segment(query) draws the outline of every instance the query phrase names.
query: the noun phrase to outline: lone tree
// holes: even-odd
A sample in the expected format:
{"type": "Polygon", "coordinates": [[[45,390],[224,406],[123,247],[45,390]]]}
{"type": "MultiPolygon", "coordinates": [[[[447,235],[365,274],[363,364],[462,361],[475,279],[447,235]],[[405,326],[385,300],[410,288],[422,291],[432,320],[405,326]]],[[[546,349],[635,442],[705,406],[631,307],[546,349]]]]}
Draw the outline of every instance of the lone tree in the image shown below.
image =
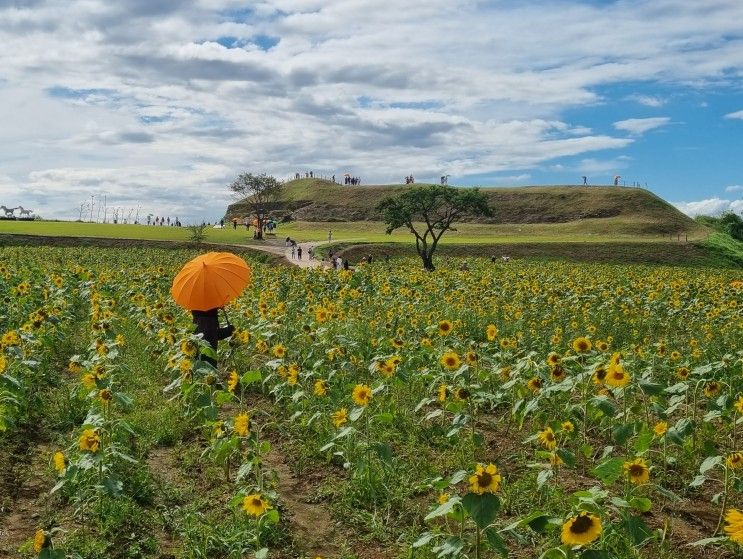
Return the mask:
{"type": "Polygon", "coordinates": [[[283,188],[283,184],[275,178],[266,174],[254,175],[251,173],[241,173],[230,186],[231,191],[233,192],[249,206],[257,221],[257,226],[256,239],[263,239],[263,225],[270,211],[279,197],[283,188]]]}
{"type": "Polygon", "coordinates": [[[460,220],[465,214],[491,216],[492,212],[485,195],[477,189],[459,189],[443,185],[431,185],[409,189],[394,197],[387,197],[375,208],[382,213],[383,219],[387,226],[386,233],[391,234],[396,228],[405,227],[416,237],[416,249],[423,262],[424,268],[429,271],[435,271],[432,257],[440,239],[446,231],[455,229],[452,225],[460,220]]]}

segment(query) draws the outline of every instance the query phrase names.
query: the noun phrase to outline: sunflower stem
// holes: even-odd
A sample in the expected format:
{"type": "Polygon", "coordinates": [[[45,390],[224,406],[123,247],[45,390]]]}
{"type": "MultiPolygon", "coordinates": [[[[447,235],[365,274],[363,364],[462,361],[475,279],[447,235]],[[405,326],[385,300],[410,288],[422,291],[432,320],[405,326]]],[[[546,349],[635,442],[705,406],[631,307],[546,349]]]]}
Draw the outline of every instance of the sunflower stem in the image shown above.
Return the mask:
{"type": "Polygon", "coordinates": [[[720,529],[724,515],[727,504],[728,494],[729,468],[726,466],[724,466],[724,476],[723,497],[721,509],[717,524],[715,530],[712,535],[714,538],[718,533],[720,529]]]}

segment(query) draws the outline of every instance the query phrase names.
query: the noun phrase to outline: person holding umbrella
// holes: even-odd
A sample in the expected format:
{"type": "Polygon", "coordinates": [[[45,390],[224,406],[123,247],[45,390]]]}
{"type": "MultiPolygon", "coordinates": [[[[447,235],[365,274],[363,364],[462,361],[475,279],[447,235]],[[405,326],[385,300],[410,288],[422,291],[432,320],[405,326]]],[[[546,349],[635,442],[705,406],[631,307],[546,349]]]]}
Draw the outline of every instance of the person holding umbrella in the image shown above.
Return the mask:
{"type": "MultiPolygon", "coordinates": [[[[201,334],[203,338],[213,348],[215,357],[218,346],[218,341],[231,336],[235,329],[229,322],[229,318],[225,315],[227,326],[223,327],[219,326],[218,309],[223,309],[224,305],[238,297],[251,280],[252,272],[243,259],[233,254],[224,252],[211,252],[199,256],[187,263],[175,277],[171,289],[172,296],[179,305],[191,311],[197,334],[201,334]]],[[[217,367],[216,358],[201,352],[198,358],[217,367]]]]}

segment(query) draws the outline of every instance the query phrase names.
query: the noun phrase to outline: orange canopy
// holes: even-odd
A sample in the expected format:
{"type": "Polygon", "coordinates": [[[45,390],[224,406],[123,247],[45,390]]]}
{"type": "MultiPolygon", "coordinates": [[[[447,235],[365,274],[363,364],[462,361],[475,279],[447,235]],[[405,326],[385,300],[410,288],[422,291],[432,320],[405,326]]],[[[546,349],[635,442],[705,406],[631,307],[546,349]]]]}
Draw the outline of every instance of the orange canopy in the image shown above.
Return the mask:
{"type": "Polygon", "coordinates": [[[243,259],[231,253],[223,252],[210,252],[199,256],[184,265],[173,281],[171,293],[176,303],[189,310],[197,310],[204,311],[221,307],[238,296],[251,279],[251,270],[243,259]]]}

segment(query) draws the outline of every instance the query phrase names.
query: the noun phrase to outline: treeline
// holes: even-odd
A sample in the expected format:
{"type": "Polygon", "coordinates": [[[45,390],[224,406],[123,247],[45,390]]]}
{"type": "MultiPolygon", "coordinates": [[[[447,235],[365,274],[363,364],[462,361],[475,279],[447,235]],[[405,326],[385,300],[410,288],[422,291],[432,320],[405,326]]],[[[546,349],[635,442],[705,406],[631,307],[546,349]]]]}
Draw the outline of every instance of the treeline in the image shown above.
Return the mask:
{"type": "Polygon", "coordinates": [[[694,219],[700,224],[709,227],[717,231],[723,232],[728,234],[735,239],[743,242],[743,218],[734,212],[730,211],[725,213],[718,217],[706,216],[698,216],[694,219]]]}

